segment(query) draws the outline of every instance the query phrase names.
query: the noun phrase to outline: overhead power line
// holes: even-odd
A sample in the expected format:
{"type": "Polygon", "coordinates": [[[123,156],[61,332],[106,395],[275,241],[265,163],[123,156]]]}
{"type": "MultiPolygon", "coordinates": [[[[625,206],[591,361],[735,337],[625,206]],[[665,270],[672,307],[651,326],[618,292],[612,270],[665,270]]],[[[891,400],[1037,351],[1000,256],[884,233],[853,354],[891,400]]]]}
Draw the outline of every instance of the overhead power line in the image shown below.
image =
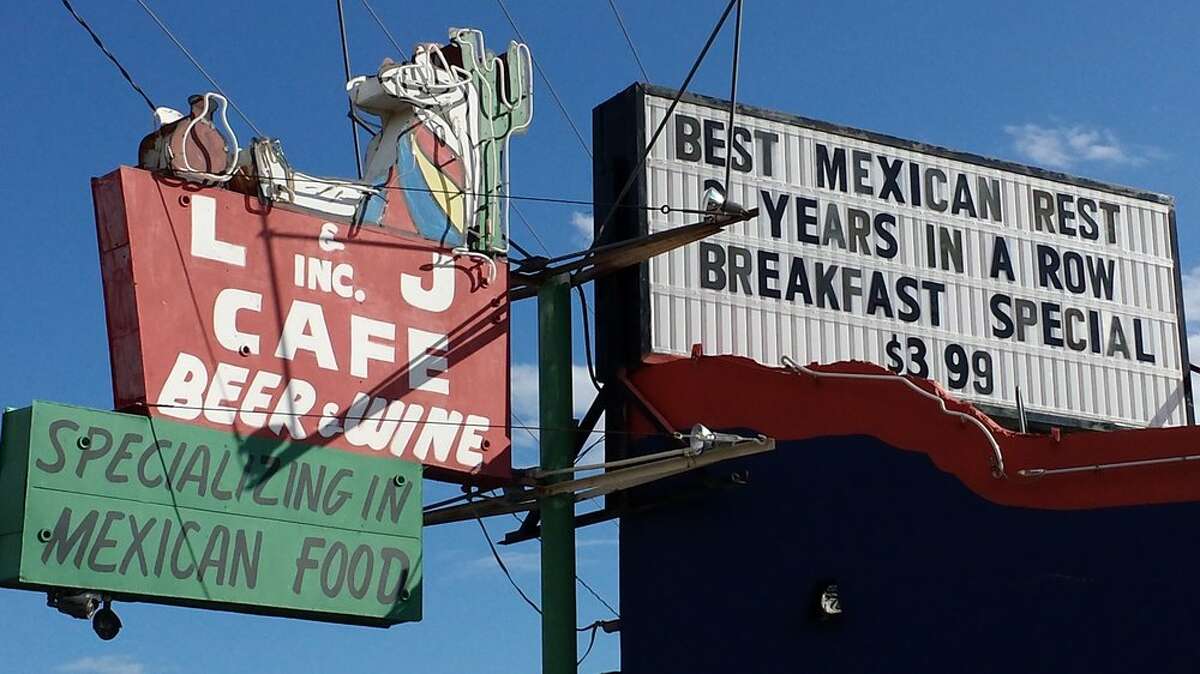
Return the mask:
{"type": "MultiPolygon", "coordinates": [[[[388,185],[378,185],[374,189],[447,195],[451,198],[467,196],[490,197],[494,194],[456,189],[437,189],[414,186],[388,185]]],[[[577,205],[593,208],[598,205],[590,200],[573,198],[532,195],[504,195],[504,199],[563,205],[577,205]]],[[[599,204],[599,206],[607,206],[657,211],[665,215],[676,213],[706,215],[707,212],[699,209],[677,208],[667,204],[656,206],[647,206],[631,204],[599,204]]],[[[302,180],[320,184],[341,185],[347,182],[343,179],[306,176],[302,180]]],[[[237,174],[248,178],[264,180],[278,179],[279,176],[244,172],[237,174]]]]}
{"type": "Polygon", "coordinates": [[[143,10],[148,14],[165,34],[219,93],[224,97],[235,111],[259,137],[266,137],[261,131],[224,90],[167,26],[149,6],[144,0],[136,0],[143,10]]]}
{"type": "MultiPolygon", "coordinates": [[[[569,113],[550,80],[543,70],[538,60],[534,59],[533,66],[547,86],[560,111],[572,129],[585,153],[591,158],[592,154],[588,145],[578,127],[569,113]]],[[[521,41],[528,45],[529,43],[520,30],[503,0],[497,0],[498,3],[508,22],[521,41]]]]}
{"type": "Polygon", "coordinates": [[[731,12],[739,0],[730,0],[707,39],[662,119],[640,157],[601,223],[593,242],[593,247],[600,244],[603,240],[604,232],[616,210],[636,181],[652,149],[666,127],[668,121],[691,82],[731,12]]]}
{"type": "Polygon", "coordinates": [[[601,604],[610,612],[619,619],[620,616],[616,609],[600,595],[587,583],[577,575],[576,580],[601,604]]]}
{"type": "MultiPolygon", "coordinates": [[[[336,0],[345,81],[349,82],[351,78],[351,67],[345,21],[343,0],[336,0]]],[[[358,125],[355,119],[354,103],[348,91],[347,93],[348,117],[350,121],[357,176],[361,180],[363,176],[363,166],[358,134],[358,125]]]]}
{"type": "Polygon", "coordinates": [[[385,24],[367,0],[360,0],[361,4],[366,8],[373,18],[375,22],[380,28],[395,49],[402,61],[408,59],[405,55],[405,50],[401,48],[397,41],[388,29],[385,24]]]}
{"type": "Polygon", "coordinates": [[[480,517],[476,516],[476,520],[479,526],[495,560],[510,584],[524,601],[536,612],[541,616],[542,610],[525,592],[516,581],[507,567],[491,539],[485,525],[480,517]]]}
{"type": "MultiPolygon", "coordinates": [[[[146,407],[152,408],[186,410],[206,412],[238,412],[238,408],[232,407],[193,405],[183,405],[167,403],[140,403],[146,407]]],[[[576,427],[548,427],[537,425],[525,425],[518,421],[518,424],[471,424],[478,428],[504,428],[559,432],[582,432],[576,427]]],[[[355,422],[363,421],[367,416],[357,415],[331,415],[313,412],[290,412],[279,410],[277,414],[298,418],[327,418],[348,419],[355,422]]],[[[640,437],[675,437],[673,433],[601,430],[593,430],[586,433],[590,435],[636,435],[640,437]]],[[[463,422],[428,420],[419,422],[426,425],[461,426],[463,422]]]]}
{"type": "Polygon", "coordinates": [[[641,59],[638,51],[628,31],[621,14],[614,1],[615,0],[608,0],[609,5],[621,31],[645,82],[650,82],[650,78],[641,59]]]}
{"type": "MultiPolygon", "coordinates": [[[[551,254],[548,247],[544,241],[521,211],[513,204],[512,209],[518,216],[526,228],[539,244],[543,251],[548,256],[552,255],[551,254]]],[[[507,198],[511,199],[514,197],[508,196],[507,198]]]]}
{"type": "Polygon", "coordinates": [[[128,83],[145,102],[153,113],[157,108],[145,91],[135,82],[130,74],[111,51],[107,48],[100,38],[84,19],[80,16],[67,0],[61,0],[64,6],[74,18],[88,33],[97,46],[119,71],[122,76],[128,83]]]}
{"type": "MultiPolygon", "coordinates": [[[[734,38],[732,60],[731,88],[729,108],[729,120],[726,131],[726,147],[733,147],[733,139],[736,108],[740,53],[740,46],[742,23],[743,0],[737,0],[734,38]]],[[[733,161],[726,161],[723,188],[727,196],[731,193],[730,183],[733,161]]]]}

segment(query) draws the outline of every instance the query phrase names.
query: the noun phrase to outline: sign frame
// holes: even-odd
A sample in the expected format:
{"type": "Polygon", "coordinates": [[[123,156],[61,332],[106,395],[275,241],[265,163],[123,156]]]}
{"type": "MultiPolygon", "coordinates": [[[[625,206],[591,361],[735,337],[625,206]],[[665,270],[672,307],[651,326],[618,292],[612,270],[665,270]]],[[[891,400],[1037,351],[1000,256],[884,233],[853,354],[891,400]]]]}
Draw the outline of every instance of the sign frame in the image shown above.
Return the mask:
{"type": "Polygon", "coordinates": [[[457,483],[496,484],[511,478],[510,389],[510,322],[506,259],[497,259],[493,280],[486,264],[411,232],[281,205],[262,206],[255,197],[227,189],[197,186],[137,168],[121,167],[92,182],[104,293],[114,407],[246,434],[259,434],[426,464],[429,477],[457,483]]]}
{"type": "Polygon", "coordinates": [[[39,591],[74,589],[96,592],[119,601],[137,601],[356,625],[382,627],[421,620],[423,564],[422,470],[419,464],[225,432],[168,420],[37,401],[30,406],[5,412],[0,440],[0,586],[39,591]]]}
{"type": "MultiPolygon", "coordinates": [[[[1174,265],[1175,314],[1178,321],[1182,402],[1187,425],[1195,424],[1185,316],[1174,199],[1168,195],[1087,178],[776,111],[738,104],[738,116],[747,116],[897,149],[1086,189],[1098,190],[1167,207],[1170,252],[1174,265]]],[[[645,263],[598,281],[595,302],[599,377],[608,381],[622,368],[634,368],[647,357],[671,357],[654,353],[651,347],[651,308],[649,264],[645,263]]],[[[678,90],[637,82],[593,109],[593,145],[596,149],[593,165],[593,199],[603,213],[613,204],[646,145],[646,97],[675,98],[678,90]]],[[[604,235],[597,245],[650,234],[650,217],[646,171],[640,171],[624,201],[616,208],[603,232],[603,219],[596,218],[596,233],[604,235]]],[[[1032,410],[1025,414],[1030,424],[1074,428],[1109,429],[1125,425],[1032,410]]],[[[728,115],[729,101],[684,91],[679,100],[728,115]]],[[[1015,421],[1017,414],[1014,408],[970,400],[972,404],[996,418],[1015,421]]],[[[608,417],[618,423],[620,415],[608,417]]]]}

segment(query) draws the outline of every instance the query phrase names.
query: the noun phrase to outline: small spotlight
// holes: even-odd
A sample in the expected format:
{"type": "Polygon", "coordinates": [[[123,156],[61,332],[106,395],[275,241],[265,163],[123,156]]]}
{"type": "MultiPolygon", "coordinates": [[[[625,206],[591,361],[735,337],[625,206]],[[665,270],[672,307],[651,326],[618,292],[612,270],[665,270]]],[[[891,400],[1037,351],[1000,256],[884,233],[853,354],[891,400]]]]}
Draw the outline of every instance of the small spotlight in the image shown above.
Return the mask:
{"type": "Polygon", "coordinates": [[[713,215],[722,214],[742,214],[746,210],[738,203],[728,200],[726,193],[719,185],[712,183],[705,188],[702,194],[703,211],[713,215]]]}
{"type": "Polygon", "coordinates": [[[712,431],[702,424],[697,423],[693,426],[690,432],[689,439],[689,455],[699,455],[706,449],[710,448],[714,442],[715,435],[712,431]]]}
{"type": "Polygon", "coordinates": [[[92,625],[95,632],[99,638],[106,641],[111,640],[116,637],[122,627],[122,623],[120,619],[111,607],[111,601],[106,601],[103,608],[99,609],[94,615],[92,625]]]}
{"type": "Polygon", "coordinates": [[[688,445],[687,455],[696,456],[719,445],[731,445],[748,440],[745,438],[732,434],[714,432],[702,424],[697,423],[692,428],[688,436],[688,445]]]}
{"type": "Polygon", "coordinates": [[[100,594],[93,592],[75,592],[60,590],[48,592],[47,597],[47,605],[56,609],[60,612],[77,619],[90,619],[101,606],[102,598],[100,594]]]}
{"type": "Polygon", "coordinates": [[[721,212],[726,202],[726,197],[723,191],[714,185],[704,189],[702,201],[706,212],[713,213],[721,212]]]}
{"type": "Polygon", "coordinates": [[[841,618],[842,611],[838,586],[836,582],[827,582],[818,585],[819,592],[816,604],[816,612],[818,620],[824,622],[831,621],[841,618]]]}

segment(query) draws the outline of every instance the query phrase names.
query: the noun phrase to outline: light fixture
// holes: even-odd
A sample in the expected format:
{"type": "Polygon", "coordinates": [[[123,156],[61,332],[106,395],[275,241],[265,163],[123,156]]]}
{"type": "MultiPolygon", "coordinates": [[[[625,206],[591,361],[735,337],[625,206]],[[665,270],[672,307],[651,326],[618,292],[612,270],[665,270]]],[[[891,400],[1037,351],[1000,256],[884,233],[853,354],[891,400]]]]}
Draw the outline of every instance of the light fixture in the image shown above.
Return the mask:
{"type": "Polygon", "coordinates": [[[66,590],[53,590],[47,593],[47,606],[55,608],[60,612],[77,619],[91,619],[103,602],[103,598],[99,593],[87,591],[77,592],[66,590]]]}
{"type": "Polygon", "coordinates": [[[842,611],[838,586],[835,580],[830,582],[823,582],[818,585],[819,593],[817,599],[816,613],[819,620],[823,622],[840,619],[842,611]]]}
{"type": "Polygon", "coordinates": [[[702,198],[703,210],[710,213],[720,212],[723,208],[726,201],[726,197],[722,190],[714,185],[706,188],[703,192],[702,198]]]}
{"type": "Polygon", "coordinates": [[[690,456],[696,456],[717,446],[727,446],[750,440],[737,435],[724,433],[716,433],[698,422],[692,428],[688,436],[688,448],[685,453],[690,456]]]}
{"type": "Polygon", "coordinates": [[[729,201],[725,192],[715,181],[708,181],[702,195],[703,210],[708,213],[713,214],[741,214],[746,211],[741,205],[733,201],[729,201]]]}
{"type": "Polygon", "coordinates": [[[103,607],[98,610],[93,617],[92,624],[94,631],[100,639],[107,641],[111,640],[116,637],[122,627],[122,622],[115,612],[111,607],[112,603],[111,600],[106,600],[103,607]]]}

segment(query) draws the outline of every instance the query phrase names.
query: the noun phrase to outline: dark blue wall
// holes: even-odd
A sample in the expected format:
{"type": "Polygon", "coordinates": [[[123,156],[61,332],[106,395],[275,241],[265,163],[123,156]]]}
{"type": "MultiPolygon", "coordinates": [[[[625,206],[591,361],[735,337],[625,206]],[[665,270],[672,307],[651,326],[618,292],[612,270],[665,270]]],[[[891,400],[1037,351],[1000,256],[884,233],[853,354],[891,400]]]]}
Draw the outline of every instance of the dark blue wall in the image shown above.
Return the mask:
{"type": "MultiPolygon", "coordinates": [[[[747,486],[709,489],[701,496],[624,517],[621,527],[622,671],[626,674],[764,672],[902,672],[1107,673],[1200,671],[1200,504],[1060,512],[1003,507],[986,502],[920,454],[897,450],[865,437],[782,443],[775,452],[710,469],[707,477],[719,480],[735,470],[749,470],[747,486]],[[844,614],[832,624],[814,617],[815,587],[828,578],[838,583],[844,614]]],[[[702,476],[692,475],[635,492],[629,505],[652,504],[697,486],[702,476]]]]}

